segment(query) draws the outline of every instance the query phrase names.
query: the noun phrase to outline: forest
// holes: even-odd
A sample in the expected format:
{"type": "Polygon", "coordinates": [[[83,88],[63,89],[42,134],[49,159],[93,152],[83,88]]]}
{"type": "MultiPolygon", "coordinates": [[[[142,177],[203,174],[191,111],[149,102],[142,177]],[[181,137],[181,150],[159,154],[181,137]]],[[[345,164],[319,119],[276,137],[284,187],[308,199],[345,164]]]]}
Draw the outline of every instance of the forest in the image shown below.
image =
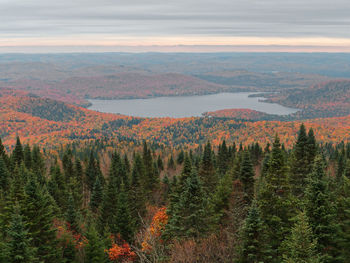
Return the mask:
{"type": "Polygon", "coordinates": [[[248,144],[207,141],[191,149],[151,143],[141,140],[129,142],[96,139],[83,143],[72,142],[60,147],[55,151],[49,151],[44,147],[22,143],[18,136],[11,152],[0,142],[0,262],[189,262],[224,262],[247,263],[267,262],[278,263],[333,263],[350,262],[350,143],[341,142],[334,144],[316,139],[317,133],[301,124],[293,144],[285,145],[277,134],[272,134],[273,142],[262,145],[257,141],[248,144]]]}

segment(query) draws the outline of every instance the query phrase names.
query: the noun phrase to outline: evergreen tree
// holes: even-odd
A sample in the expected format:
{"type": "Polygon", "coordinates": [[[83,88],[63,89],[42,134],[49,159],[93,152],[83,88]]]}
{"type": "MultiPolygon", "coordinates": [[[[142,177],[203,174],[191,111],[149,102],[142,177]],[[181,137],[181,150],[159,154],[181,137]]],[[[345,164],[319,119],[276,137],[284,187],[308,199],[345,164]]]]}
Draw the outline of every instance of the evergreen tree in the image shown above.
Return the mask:
{"type": "Polygon", "coordinates": [[[317,263],[321,262],[320,257],[317,252],[317,241],[313,234],[312,229],[308,223],[308,219],[305,212],[302,212],[297,215],[294,226],[291,230],[291,234],[288,236],[284,242],[285,252],[283,255],[283,263],[317,263]]]}
{"type": "Polygon", "coordinates": [[[240,174],[239,178],[243,184],[243,188],[245,196],[244,198],[247,204],[251,204],[250,203],[254,196],[254,175],[253,165],[251,161],[249,152],[245,151],[243,155],[242,163],[240,167],[240,174]]]}
{"type": "Polygon", "coordinates": [[[71,193],[70,192],[68,199],[67,210],[65,216],[67,223],[68,223],[71,230],[78,233],[80,232],[80,228],[79,223],[78,214],[75,208],[75,205],[73,197],[71,193]]]}
{"type": "Polygon", "coordinates": [[[202,159],[200,166],[199,173],[198,173],[205,189],[208,192],[212,193],[214,190],[218,181],[218,178],[215,171],[213,162],[212,151],[210,143],[208,142],[205,147],[202,159]]]}
{"type": "Polygon", "coordinates": [[[41,262],[57,262],[57,250],[56,231],[53,226],[54,215],[53,206],[51,202],[51,199],[45,188],[44,189],[40,189],[38,184],[33,177],[26,186],[25,191],[26,195],[25,200],[24,216],[27,222],[28,233],[31,238],[31,244],[38,249],[37,252],[37,256],[41,262]]]}
{"type": "Polygon", "coordinates": [[[224,216],[224,211],[229,209],[229,200],[231,196],[233,188],[232,182],[232,178],[231,174],[227,173],[220,179],[220,180],[210,200],[212,204],[214,213],[218,219],[219,220],[221,220],[224,216]]]}
{"type": "Polygon", "coordinates": [[[91,192],[93,188],[95,182],[98,175],[96,160],[95,159],[92,151],[91,151],[87,167],[85,173],[86,182],[89,190],[91,192]]]}
{"type": "Polygon", "coordinates": [[[350,179],[350,159],[348,159],[346,163],[346,166],[344,172],[344,176],[350,179]]]}
{"type": "Polygon", "coordinates": [[[38,261],[35,259],[36,249],[30,245],[31,240],[28,232],[25,227],[26,223],[23,220],[23,218],[19,210],[18,205],[14,210],[14,214],[13,214],[10,226],[8,230],[9,244],[8,243],[9,251],[9,263],[25,263],[23,262],[29,263],[38,261]]]}
{"type": "Polygon", "coordinates": [[[228,151],[225,140],[224,140],[220,146],[219,147],[218,153],[217,162],[218,171],[219,175],[224,175],[226,172],[228,168],[228,162],[229,160],[228,151]]]}
{"type": "Polygon", "coordinates": [[[101,238],[93,225],[90,225],[86,234],[86,237],[88,241],[84,249],[85,253],[85,258],[84,262],[89,263],[105,262],[106,258],[106,253],[105,255],[104,249],[105,249],[103,240],[101,238]]]}
{"type": "Polygon", "coordinates": [[[136,154],[134,160],[132,172],[131,182],[129,196],[129,200],[131,204],[133,204],[130,208],[132,217],[134,220],[137,227],[141,222],[140,221],[140,215],[142,218],[146,212],[146,203],[145,205],[146,200],[144,190],[141,183],[142,183],[141,178],[143,178],[144,174],[145,174],[143,162],[141,156],[138,154],[136,154]]]}
{"type": "Polygon", "coordinates": [[[306,193],[306,212],[314,234],[318,238],[317,251],[322,255],[322,261],[326,263],[337,262],[337,258],[340,254],[337,250],[338,234],[338,228],[335,219],[335,208],[332,199],[332,194],[329,188],[329,184],[325,174],[323,161],[321,157],[316,157],[313,171],[310,177],[306,193]]]}
{"type": "Polygon", "coordinates": [[[36,175],[38,182],[42,185],[46,182],[46,178],[44,177],[45,171],[45,166],[42,154],[41,155],[40,149],[39,147],[35,145],[32,150],[32,170],[35,175],[36,175]]]}
{"type": "Polygon", "coordinates": [[[132,241],[133,237],[133,220],[132,220],[130,211],[128,198],[124,188],[125,188],[123,184],[118,195],[117,208],[116,214],[114,216],[114,224],[111,228],[112,233],[116,234],[120,234],[121,238],[129,243],[132,241]]]}
{"type": "Polygon", "coordinates": [[[1,194],[6,192],[8,190],[10,182],[10,174],[7,168],[2,156],[0,156],[0,197],[1,195],[1,194]]]}
{"type": "Polygon", "coordinates": [[[284,154],[278,136],[276,136],[270,156],[267,174],[262,180],[258,195],[258,204],[260,208],[262,217],[267,227],[268,241],[267,241],[271,246],[272,257],[271,262],[281,262],[280,245],[284,238],[288,234],[290,227],[290,219],[293,214],[293,205],[290,192],[290,188],[284,154]]]}
{"type": "Polygon", "coordinates": [[[23,148],[21,143],[19,137],[17,137],[16,144],[13,152],[11,158],[12,156],[12,158],[14,165],[20,165],[24,158],[23,148]]]}
{"type": "Polygon", "coordinates": [[[350,243],[350,179],[347,177],[343,177],[342,182],[344,183],[342,183],[337,202],[337,219],[340,225],[340,243],[342,259],[344,260],[350,258],[350,249],[349,251],[350,243]]]}
{"type": "Polygon", "coordinates": [[[307,176],[310,171],[310,165],[313,165],[308,163],[308,138],[304,124],[302,124],[298,134],[298,138],[293,150],[293,158],[291,168],[291,178],[292,190],[294,195],[299,196],[303,194],[305,187],[307,176]]]}
{"type": "Polygon", "coordinates": [[[92,211],[96,212],[98,209],[102,201],[103,197],[103,191],[101,183],[99,177],[97,177],[94,185],[90,200],[90,206],[92,210],[92,211]]]}
{"type": "Polygon", "coordinates": [[[28,144],[26,144],[23,151],[23,155],[25,167],[28,169],[31,169],[32,167],[32,155],[30,147],[28,144]]]}
{"type": "Polygon", "coordinates": [[[239,263],[249,263],[270,262],[271,258],[269,256],[269,249],[266,237],[266,230],[264,226],[264,223],[260,215],[259,208],[254,200],[249,210],[248,215],[244,223],[241,233],[241,245],[239,251],[239,263]]]}
{"type": "Polygon", "coordinates": [[[174,170],[176,169],[174,160],[172,154],[168,160],[167,167],[168,170],[174,170]]]}
{"type": "Polygon", "coordinates": [[[190,158],[187,152],[186,151],[185,155],[183,168],[181,174],[179,178],[179,191],[181,191],[185,184],[187,180],[187,178],[189,178],[191,174],[192,167],[192,163],[190,158]]]}
{"type": "Polygon", "coordinates": [[[167,237],[186,238],[203,236],[212,226],[212,214],[209,208],[202,185],[195,169],[193,169],[190,177],[186,181],[183,194],[179,198],[173,206],[173,209],[169,211],[170,217],[169,221],[167,225],[166,234],[167,237]]]}

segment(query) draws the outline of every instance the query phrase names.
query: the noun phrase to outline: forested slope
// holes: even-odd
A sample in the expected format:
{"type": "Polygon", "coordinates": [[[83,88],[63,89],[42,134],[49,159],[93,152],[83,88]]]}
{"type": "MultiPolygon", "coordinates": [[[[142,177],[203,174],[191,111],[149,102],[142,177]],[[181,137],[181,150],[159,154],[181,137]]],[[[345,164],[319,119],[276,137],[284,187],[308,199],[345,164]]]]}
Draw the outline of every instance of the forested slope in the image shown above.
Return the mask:
{"type": "Polygon", "coordinates": [[[348,210],[350,202],[350,144],[329,145],[316,140],[313,130],[306,130],[302,124],[290,151],[282,146],[278,135],[274,136],[274,143],[263,148],[257,141],[244,148],[240,142],[231,145],[222,140],[216,148],[208,142],[190,151],[148,144],[141,141],[126,144],[97,140],[93,140],[86,144],[71,144],[49,154],[45,148],[23,144],[18,137],[11,153],[6,151],[0,142],[0,262],[221,262],[299,262],[348,262],[350,241],[350,214],[348,210]]]}

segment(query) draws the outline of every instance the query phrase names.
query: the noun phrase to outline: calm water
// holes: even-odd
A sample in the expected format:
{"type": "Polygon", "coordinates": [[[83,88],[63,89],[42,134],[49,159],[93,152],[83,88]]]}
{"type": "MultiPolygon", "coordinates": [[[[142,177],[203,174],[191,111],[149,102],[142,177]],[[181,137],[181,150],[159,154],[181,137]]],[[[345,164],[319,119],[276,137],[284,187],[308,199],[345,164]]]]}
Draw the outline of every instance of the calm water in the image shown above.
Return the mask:
{"type": "Polygon", "coordinates": [[[177,97],[161,97],[145,99],[112,100],[88,100],[93,104],[89,109],[102,112],[113,113],[142,117],[182,117],[201,116],[203,112],[214,111],[223,109],[242,108],[255,110],[271,114],[286,115],[299,111],[296,109],[289,108],[276,104],[260,102],[261,98],[250,98],[249,95],[254,93],[245,93],[222,93],[210,95],[177,97]]]}

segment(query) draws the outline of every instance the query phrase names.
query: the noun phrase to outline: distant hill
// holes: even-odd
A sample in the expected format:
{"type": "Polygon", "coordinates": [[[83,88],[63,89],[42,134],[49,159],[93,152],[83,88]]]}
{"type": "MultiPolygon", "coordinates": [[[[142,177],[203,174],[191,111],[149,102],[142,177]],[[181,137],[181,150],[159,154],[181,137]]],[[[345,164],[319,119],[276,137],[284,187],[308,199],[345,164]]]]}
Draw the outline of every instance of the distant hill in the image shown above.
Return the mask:
{"type": "Polygon", "coordinates": [[[339,80],[337,81],[329,81],[314,85],[306,89],[301,90],[299,89],[294,89],[285,91],[279,94],[270,94],[268,101],[278,103],[287,106],[302,109],[302,111],[295,114],[296,117],[301,118],[331,117],[340,116],[345,116],[350,114],[350,80],[339,80]]]}

